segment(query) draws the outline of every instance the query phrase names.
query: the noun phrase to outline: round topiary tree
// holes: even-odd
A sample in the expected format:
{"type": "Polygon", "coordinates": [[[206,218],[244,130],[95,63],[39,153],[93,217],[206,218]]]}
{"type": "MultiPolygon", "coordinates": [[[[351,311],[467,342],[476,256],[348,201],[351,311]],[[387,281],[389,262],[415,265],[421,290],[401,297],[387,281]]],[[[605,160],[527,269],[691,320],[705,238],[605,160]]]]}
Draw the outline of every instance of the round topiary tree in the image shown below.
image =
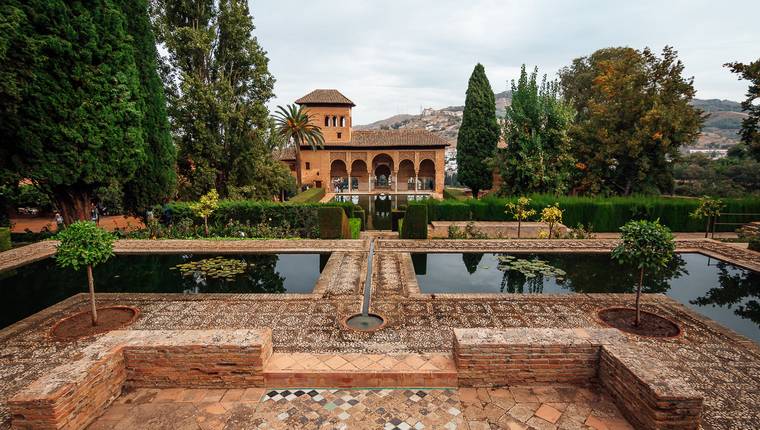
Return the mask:
{"type": "Polygon", "coordinates": [[[76,270],[86,266],[91,306],[92,324],[97,326],[97,313],[94,288],[93,267],[106,261],[113,255],[113,244],[115,237],[110,233],[100,228],[93,221],[76,221],[55,236],[59,242],[54,259],[55,258],[59,266],[76,270]]]}
{"type": "Polygon", "coordinates": [[[620,228],[622,241],[612,252],[612,258],[621,264],[632,265],[639,269],[639,281],[636,291],[636,308],[635,326],[639,326],[641,322],[640,299],[645,271],[656,272],[666,267],[675,256],[675,242],[671,231],[666,227],[660,224],[659,220],[651,221],[643,220],[639,221],[630,221],[620,228]]]}
{"type": "Polygon", "coordinates": [[[710,232],[711,224],[714,228],[715,223],[720,215],[725,205],[722,200],[713,198],[709,196],[703,196],[700,200],[700,204],[689,216],[696,219],[705,218],[707,219],[705,234],[705,238],[707,238],[710,232]]]}
{"type": "Polygon", "coordinates": [[[191,203],[190,207],[196,216],[203,218],[204,222],[204,228],[205,236],[209,236],[208,218],[215,212],[219,205],[219,197],[218,193],[214,188],[206,194],[200,197],[199,201],[191,203]]]}

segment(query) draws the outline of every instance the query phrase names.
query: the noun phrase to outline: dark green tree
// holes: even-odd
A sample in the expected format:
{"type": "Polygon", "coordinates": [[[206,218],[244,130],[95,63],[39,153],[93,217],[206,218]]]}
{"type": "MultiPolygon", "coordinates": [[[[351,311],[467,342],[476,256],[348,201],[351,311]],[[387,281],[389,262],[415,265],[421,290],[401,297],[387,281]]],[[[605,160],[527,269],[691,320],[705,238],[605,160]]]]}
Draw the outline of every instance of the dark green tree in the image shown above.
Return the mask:
{"type": "Polygon", "coordinates": [[[147,159],[138,169],[133,178],[124,185],[124,208],[133,213],[143,215],[148,208],[156,204],[164,202],[174,196],[176,187],[176,151],[171,137],[162,82],[157,69],[158,54],[148,12],[147,0],[116,0],[127,19],[127,32],[132,38],[136,66],[141,84],[139,93],[141,109],[144,115],[143,121],[144,139],[147,159]]]}
{"type": "Polygon", "coordinates": [[[537,82],[537,68],[529,76],[523,64],[519,80],[511,82],[512,96],[512,103],[506,110],[503,135],[508,147],[497,151],[496,163],[503,181],[501,194],[516,195],[531,193],[547,193],[560,194],[566,191],[573,160],[570,154],[570,141],[568,131],[574,116],[573,109],[560,95],[558,82],[547,80],[545,75],[541,83],[537,82]]]}
{"type": "Polygon", "coordinates": [[[742,103],[742,110],[748,114],[748,117],[743,119],[740,135],[743,143],[747,146],[754,157],[760,162],[760,103],[757,102],[760,100],[760,58],[752,63],[746,64],[736,62],[724,64],[734,73],[738,74],[740,78],[751,82],[746,94],[746,98],[742,103]]]}
{"type": "Polygon", "coordinates": [[[564,95],[571,101],[577,113],[577,118],[571,129],[572,153],[577,159],[574,182],[576,192],[588,194],[621,194],[670,192],[673,187],[672,163],[678,157],[680,148],[696,141],[703,121],[702,112],[689,104],[695,94],[693,79],[682,77],[684,67],[671,47],[666,46],[660,57],[647,48],[641,51],[630,48],[609,48],[598,50],[589,56],[575,59],[572,64],[560,71],[560,81],[564,95]]]}
{"type": "Polygon", "coordinates": [[[8,0],[3,3],[0,24],[0,61],[2,116],[0,126],[3,166],[13,179],[26,177],[54,200],[67,224],[88,217],[93,191],[115,180],[128,181],[146,158],[139,97],[140,87],[132,43],[126,29],[126,20],[121,10],[110,1],[8,0]]]}
{"type": "MultiPolygon", "coordinates": [[[[178,169],[180,177],[180,197],[195,199],[212,188],[216,188],[222,197],[257,186],[257,194],[278,195],[280,190],[262,190],[255,174],[260,164],[271,163],[271,154],[263,150],[269,125],[269,113],[265,104],[273,95],[274,77],[269,73],[267,55],[253,35],[254,26],[246,1],[236,0],[181,2],[170,0],[153,0],[152,9],[157,38],[167,49],[168,55],[163,58],[164,83],[170,107],[169,111],[175,143],[178,149],[178,169]]],[[[283,169],[270,171],[282,176],[289,173],[283,169]]]]}
{"type": "Polygon", "coordinates": [[[457,154],[458,180],[472,190],[473,197],[477,198],[480,191],[492,188],[492,170],[489,166],[489,161],[494,155],[499,137],[499,127],[496,119],[495,104],[495,98],[483,66],[478,63],[475,67],[469,80],[462,122],[457,139],[457,154]]]}

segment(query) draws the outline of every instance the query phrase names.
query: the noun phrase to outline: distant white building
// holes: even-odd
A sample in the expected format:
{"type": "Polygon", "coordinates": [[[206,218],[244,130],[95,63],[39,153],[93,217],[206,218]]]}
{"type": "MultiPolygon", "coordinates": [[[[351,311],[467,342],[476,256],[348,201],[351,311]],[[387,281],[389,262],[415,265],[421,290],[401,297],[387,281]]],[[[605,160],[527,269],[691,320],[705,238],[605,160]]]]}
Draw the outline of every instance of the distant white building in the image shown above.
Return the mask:
{"type": "Polygon", "coordinates": [[[711,159],[718,159],[723,158],[727,156],[728,150],[726,149],[711,149],[691,148],[686,149],[688,154],[702,154],[706,155],[711,159]]]}

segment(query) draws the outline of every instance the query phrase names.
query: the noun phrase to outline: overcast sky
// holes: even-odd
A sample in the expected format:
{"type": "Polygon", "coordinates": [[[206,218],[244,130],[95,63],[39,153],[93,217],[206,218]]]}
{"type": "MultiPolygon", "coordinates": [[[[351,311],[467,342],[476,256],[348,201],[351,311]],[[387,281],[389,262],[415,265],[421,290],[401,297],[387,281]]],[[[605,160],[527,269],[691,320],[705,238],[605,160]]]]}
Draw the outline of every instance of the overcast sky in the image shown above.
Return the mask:
{"type": "Polygon", "coordinates": [[[250,0],[257,38],[268,53],[271,71],[276,78],[274,106],[288,103],[316,88],[336,88],[356,103],[353,114],[355,124],[364,124],[399,113],[419,113],[421,107],[441,107],[463,104],[467,81],[476,62],[483,64],[495,92],[506,90],[510,79],[516,78],[523,63],[551,76],[574,58],[592,53],[596,49],[611,46],[651,47],[658,52],[666,43],[675,47],[686,67],[686,76],[694,76],[699,98],[741,99],[747,87],[721,65],[729,61],[751,61],[760,58],[760,0],[630,0],[626,1],[606,0],[521,0],[378,0],[250,0]]]}

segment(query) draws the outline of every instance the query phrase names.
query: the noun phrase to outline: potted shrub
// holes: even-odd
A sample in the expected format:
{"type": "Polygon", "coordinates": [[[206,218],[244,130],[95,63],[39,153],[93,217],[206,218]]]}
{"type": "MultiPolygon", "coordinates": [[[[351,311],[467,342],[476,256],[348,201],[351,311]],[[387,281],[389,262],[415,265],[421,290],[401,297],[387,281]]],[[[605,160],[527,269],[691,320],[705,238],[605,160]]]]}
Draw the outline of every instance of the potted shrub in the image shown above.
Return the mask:
{"type": "Polygon", "coordinates": [[[89,317],[91,324],[89,328],[82,324],[82,320],[87,318],[87,312],[80,312],[61,321],[53,328],[54,337],[73,338],[105,331],[121,326],[128,322],[133,321],[137,314],[137,309],[119,306],[106,308],[110,311],[101,325],[95,299],[93,267],[106,262],[113,254],[114,235],[100,228],[93,221],[76,221],[55,236],[59,242],[54,257],[59,266],[76,270],[86,268],[90,305],[89,317]]]}
{"type": "Polygon", "coordinates": [[[660,224],[659,220],[651,221],[642,220],[627,222],[621,229],[621,242],[612,252],[611,257],[620,264],[635,267],[638,271],[638,282],[636,288],[635,309],[623,308],[615,308],[603,310],[600,315],[605,322],[622,330],[642,334],[656,336],[670,336],[678,334],[680,330],[675,324],[666,319],[650,313],[645,313],[649,321],[646,328],[642,326],[641,295],[645,273],[654,274],[666,268],[675,256],[675,242],[672,234],[668,228],[660,224]]]}

